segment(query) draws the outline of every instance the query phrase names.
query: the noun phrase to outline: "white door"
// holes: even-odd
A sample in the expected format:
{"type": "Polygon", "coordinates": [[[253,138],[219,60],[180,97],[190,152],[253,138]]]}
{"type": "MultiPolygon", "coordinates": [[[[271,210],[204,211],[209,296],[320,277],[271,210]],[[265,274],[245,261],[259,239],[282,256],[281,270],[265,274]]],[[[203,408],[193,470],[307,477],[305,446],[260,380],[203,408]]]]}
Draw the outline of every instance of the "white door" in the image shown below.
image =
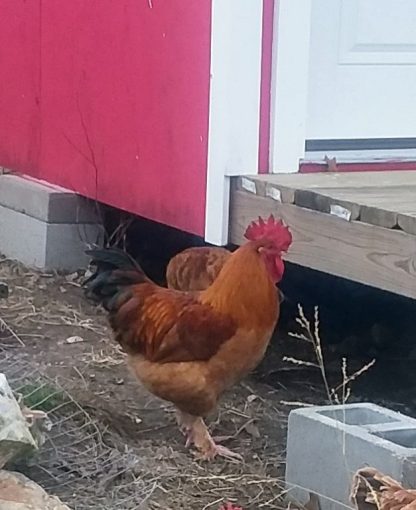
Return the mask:
{"type": "MultiPolygon", "coordinates": [[[[386,148],[403,148],[407,144],[416,147],[416,0],[311,0],[311,14],[306,131],[306,140],[330,140],[390,138],[414,138],[414,141],[396,140],[398,147],[394,146],[394,140],[386,140],[386,148]]],[[[366,142],[362,140],[360,149],[371,148],[365,146],[366,142]]]]}

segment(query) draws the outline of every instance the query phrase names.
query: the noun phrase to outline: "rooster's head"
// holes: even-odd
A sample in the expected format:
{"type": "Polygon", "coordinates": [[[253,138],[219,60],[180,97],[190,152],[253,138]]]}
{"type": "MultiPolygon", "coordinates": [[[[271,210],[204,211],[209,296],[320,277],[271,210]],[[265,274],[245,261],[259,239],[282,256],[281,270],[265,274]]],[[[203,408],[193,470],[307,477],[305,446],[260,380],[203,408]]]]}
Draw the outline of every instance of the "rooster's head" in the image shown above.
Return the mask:
{"type": "Polygon", "coordinates": [[[253,221],[247,228],[244,235],[248,241],[252,242],[259,253],[263,256],[270,275],[275,282],[280,281],[283,275],[284,269],[284,264],[282,260],[282,253],[288,250],[292,242],[292,235],[288,227],[284,225],[281,220],[276,220],[272,214],[267,221],[259,217],[258,222],[253,221]]]}

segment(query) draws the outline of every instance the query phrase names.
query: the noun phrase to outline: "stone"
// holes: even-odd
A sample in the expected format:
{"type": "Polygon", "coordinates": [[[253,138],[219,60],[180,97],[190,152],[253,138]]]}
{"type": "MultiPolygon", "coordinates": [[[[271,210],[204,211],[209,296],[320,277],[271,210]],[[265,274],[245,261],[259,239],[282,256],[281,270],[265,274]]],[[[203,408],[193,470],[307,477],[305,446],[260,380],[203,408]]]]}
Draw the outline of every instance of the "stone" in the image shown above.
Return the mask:
{"type": "Polygon", "coordinates": [[[44,489],[21,473],[0,470],[0,510],[71,510],[68,506],[63,503],[55,496],[48,495],[44,489]]]}
{"type": "Polygon", "coordinates": [[[4,467],[8,462],[22,455],[30,454],[37,450],[37,445],[29,429],[28,424],[15,398],[4,374],[0,374],[0,468],[4,467]]]}

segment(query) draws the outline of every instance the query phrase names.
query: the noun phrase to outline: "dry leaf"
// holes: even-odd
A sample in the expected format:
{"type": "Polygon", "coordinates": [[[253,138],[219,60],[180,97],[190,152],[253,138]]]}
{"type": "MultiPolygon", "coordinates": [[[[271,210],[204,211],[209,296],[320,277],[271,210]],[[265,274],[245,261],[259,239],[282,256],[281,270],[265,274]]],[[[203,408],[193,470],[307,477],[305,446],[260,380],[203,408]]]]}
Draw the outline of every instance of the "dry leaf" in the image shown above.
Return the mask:
{"type": "Polygon", "coordinates": [[[78,272],[74,272],[74,273],[69,274],[65,276],[65,279],[69,282],[73,282],[79,278],[79,276],[78,272]]]}

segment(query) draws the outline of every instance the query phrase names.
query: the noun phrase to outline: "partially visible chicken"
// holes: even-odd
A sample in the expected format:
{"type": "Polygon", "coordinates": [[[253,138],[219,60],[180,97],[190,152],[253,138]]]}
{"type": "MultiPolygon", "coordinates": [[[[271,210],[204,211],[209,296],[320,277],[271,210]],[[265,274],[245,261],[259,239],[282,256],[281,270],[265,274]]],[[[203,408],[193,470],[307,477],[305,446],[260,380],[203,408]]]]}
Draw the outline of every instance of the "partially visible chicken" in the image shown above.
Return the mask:
{"type": "MultiPolygon", "coordinates": [[[[167,267],[166,274],[166,282],[168,287],[177,290],[191,292],[201,291],[206,289],[215,281],[226,261],[232,256],[232,252],[222,247],[191,247],[180,252],[171,259],[167,267]]],[[[279,295],[279,302],[282,303],[286,298],[281,290],[277,288],[279,295]]]]}
{"type": "Polygon", "coordinates": [[[244,233],[248,242],[236,250],[227,260],[212,285],[202,292],[182,292],[157,286],[146,277],[138,264],[124,253],[113,249],[93,250],[89,252],[98,270],[85,282],[89,295],[95,297],[109,312],[110,324],[117,340],[128,355],[129,364],[134,374],[153,394],[176,405],[179,426],[187,438],[187,445],[194,444],[203,459],[211,459],[217,455],[240,457],[221,445],[217,445],[210,435],[203,419],[214,410],[222,393],[254,369],[263,357],[279,316],[279,300],[275,285],[282,277],[284,270],[282,253],[288,250],[292,240],[289,229],[271,216],[267,222],[260,218],[258,223],[253,222],[244,233]]]}
{"type": "Polygon", "coordinates": [[[171,259],[167,267],[166,274],[167,287],[182,291],[199,291],[207,289],[214,281],[217,277],[226,261],[228,260],[232,253],[225,248],[217,247],[191,247],[179,253],[171,259]]]}
{"type": "Polygon", "coordinates": [[[395,480],[383,474],[374,468],[369,467],[358,470],[354,476],[352,486],[350,499],[358,510],[416,510],[416,490],[411,490],[405,489],[395,480]]]}

